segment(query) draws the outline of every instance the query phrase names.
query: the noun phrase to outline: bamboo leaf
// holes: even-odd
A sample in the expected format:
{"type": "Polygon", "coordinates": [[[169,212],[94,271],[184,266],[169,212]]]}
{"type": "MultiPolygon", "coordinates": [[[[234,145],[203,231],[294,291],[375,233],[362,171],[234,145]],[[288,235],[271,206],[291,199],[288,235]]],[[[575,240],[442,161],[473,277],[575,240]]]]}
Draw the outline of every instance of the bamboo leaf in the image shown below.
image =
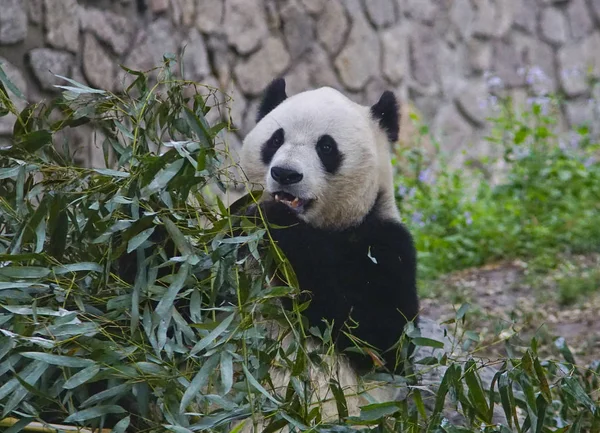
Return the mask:
{"type": "Polygon", "coordinates": [[[117,405],[107,405],[103,406],[99,406],[88,409],[83,410],[72,414],[65,419],[64,423],[70,423],[81,422],[96,418],[102,416],[110,414],[119,414],[127,412],[123,408],[117,405]]]}
{"type": "Polygon", "coordinates": [[[32,359],[46,362],[48,364],[66,367],[81,368],[89,367],[94,364],[94,361],[88,359],[64,356],[60,355],[56,355],[40,352],[22,352],[21,356],[32,359]]]}
{"type": "Polygon", "coordinates": [[[131,389],[131,385],[127,383],[111,387],[92,396],[86,400],[81,404],[81,407],[84,408],[91,405],[105,400],[114,397],[125,394],[131,389]]]}
{"type": "Polygon", "coordinates": [[[154,227],[144,230],[129,240],[127,247],[127,253],[129,253],[136,249],[146,241],[153,233],[155,229],[154,227]]]}
{"type": "Polygon", "coordinates": [[[170,309],[172,308],[178,293],[183,287],[188,276],[189,272],[189,267],[185,262],[180,268],[175,279],[174,280],[163,297],[160,301],[155,310],[156,315],[162,318],[166,317],[170,309]]]}
{"type": "Polygon", "coordinates": [[[253,387],[270,400],[278,406],[280,406],[282,403],[276,399],[270,394],[266,391],[264,387],[257,381],[249,371],[246,366],[247,365],[242,364],[242,368],[247,379],[252,386],[253,387]]]}
{"type": "Polygon", "coordinates": [[[80,371],[71,377],[63,384],[63,388],[68,389],[72,389],[83,384],[92,379],[100,372],[100,368],[98,365],[94,364],[80,371]]]}
{"type": "Polygon", "coordinates": [[[190,355],[194,355],[199,352],[206,348],[227,329],[232,322],[236,314],[231,314],[226,318],[212,331],[205,337],[200,340],[190,351],[190,355]]]}
{"type": "Polygon", "coordinates": [[[206,360],[187,388],[180,402],[179,410],[182,414],[194,397],[201,393],[202,389],[208,382],[212,370],[218,365],[219,357],[215,354],[206,360]]]}

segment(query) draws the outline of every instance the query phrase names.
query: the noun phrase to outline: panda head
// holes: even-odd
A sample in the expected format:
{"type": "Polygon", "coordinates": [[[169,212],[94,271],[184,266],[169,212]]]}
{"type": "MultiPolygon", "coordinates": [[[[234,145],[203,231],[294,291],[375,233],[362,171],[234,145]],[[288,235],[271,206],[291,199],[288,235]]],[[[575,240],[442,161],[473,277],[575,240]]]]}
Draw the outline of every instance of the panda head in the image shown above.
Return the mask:
{"type": "Polygon", "coordinates": [[[355,103],[333,88],[325,87],[300,93],[288,98],[285,91],[285,80],[277,79],[270,84],[259,107],[256,125],[243,142],[241,153],[241,166],[250,182],[262,185],[267,193],[262,199],[279,201],[295,212],[300,219],[313,226],[324,229],[340,230],[357,225],[373,210],[382,217],[400,219],[394,199],[392,171],[390,159],[390,143],[397,141],[399,120],[398,105],[392,92],[384,92],[375,106],[367,107],[355,103]]]}

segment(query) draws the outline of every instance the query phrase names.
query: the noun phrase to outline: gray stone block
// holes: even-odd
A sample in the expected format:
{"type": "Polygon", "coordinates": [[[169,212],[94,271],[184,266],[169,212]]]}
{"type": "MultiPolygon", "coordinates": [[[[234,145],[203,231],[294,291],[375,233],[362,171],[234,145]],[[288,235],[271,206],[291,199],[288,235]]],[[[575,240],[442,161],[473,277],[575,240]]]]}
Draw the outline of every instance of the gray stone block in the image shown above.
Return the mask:
{"type": "Polygon", "coordinates": [[[74,59],[73,55],[66,51],[47,48],[34,48],[29,53],[29,62],[33,73],[43,90],[56,91],[60,90],[53,86],[57,84],[65,84],[65,82],[54,75],[59,75],[69,77],[73,71],[74,59]]]}
{"type": "Polygon", "coordinates": [[[21,0],[0,0],[0,44],[13,44],[23,41],[27,35],[27,15],[24,2],[21,0]]]}
{"type": "Polygon", "coordinates": [[[45,17],[46,39],[49,44],[55,48],[64,49],[75,53],[80,49],[79,24],[79,6],[76,0],[45,0],[45,17]]]}
{"type": "Polygon", "coordinates": [[[241,54],[248,54],[257,49],[268,35],[264,4],[262,0],[249,1],[243,0],[225,0],[224,31],[228,38],[230,44],[241,54]]]}

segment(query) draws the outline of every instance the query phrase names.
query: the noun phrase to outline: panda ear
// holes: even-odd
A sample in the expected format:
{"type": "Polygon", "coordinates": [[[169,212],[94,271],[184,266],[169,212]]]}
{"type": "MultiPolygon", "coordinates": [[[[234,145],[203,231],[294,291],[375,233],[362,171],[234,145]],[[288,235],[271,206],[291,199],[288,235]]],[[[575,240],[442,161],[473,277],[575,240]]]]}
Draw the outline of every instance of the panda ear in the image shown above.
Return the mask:
{"type": "Polygon", "coordinates": [[[395,95],[389,91],[385,91],[380,98],[378,102],[371,107],[371,112],[374,118],[378,121],[379,125],[387,135],[389,141],[393,143],[398,140],[399,128],[399,107],[395,95]]]}
{"type": "Polygon", "coordinates": [[[258,122],[287,98],[285,89],[286,85],[284,78],[277,78],[271,82],[265,91],[264,95],[258,110],[256,121],[258,122]]]}

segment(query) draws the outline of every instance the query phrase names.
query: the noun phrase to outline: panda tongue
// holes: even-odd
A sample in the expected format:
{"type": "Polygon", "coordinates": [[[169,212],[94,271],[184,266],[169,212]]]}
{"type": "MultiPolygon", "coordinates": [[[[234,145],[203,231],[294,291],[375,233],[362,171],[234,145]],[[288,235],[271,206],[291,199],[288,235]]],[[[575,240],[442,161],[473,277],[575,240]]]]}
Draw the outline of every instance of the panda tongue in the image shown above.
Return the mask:
{"type": "Polygon", "coordinates": [[[280,194],[275,194],[275,197],[276,201],[279,201],[295,209],[295,208],[299,207],[302,203],[302,201],[298,197],[294,197],[290,194],[284,193],[280,194]]]}

